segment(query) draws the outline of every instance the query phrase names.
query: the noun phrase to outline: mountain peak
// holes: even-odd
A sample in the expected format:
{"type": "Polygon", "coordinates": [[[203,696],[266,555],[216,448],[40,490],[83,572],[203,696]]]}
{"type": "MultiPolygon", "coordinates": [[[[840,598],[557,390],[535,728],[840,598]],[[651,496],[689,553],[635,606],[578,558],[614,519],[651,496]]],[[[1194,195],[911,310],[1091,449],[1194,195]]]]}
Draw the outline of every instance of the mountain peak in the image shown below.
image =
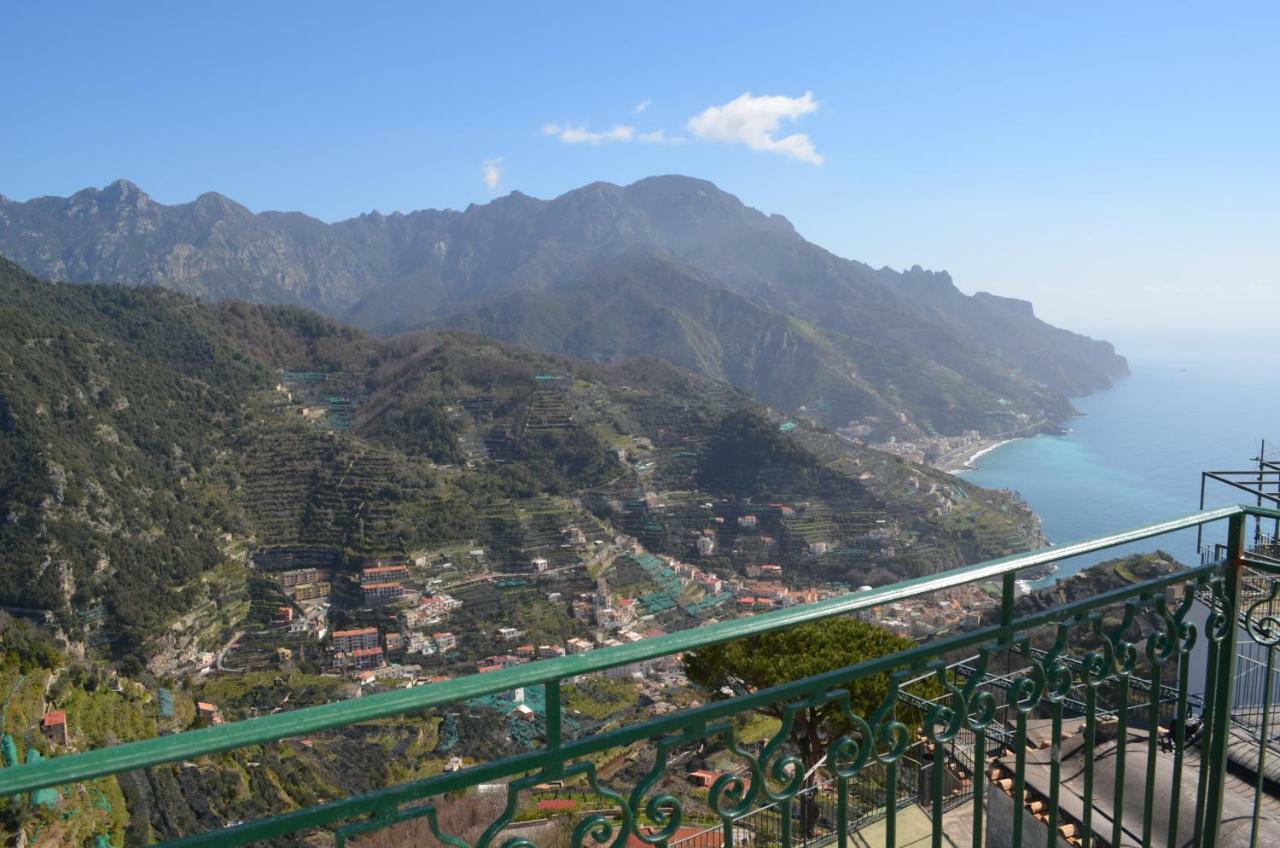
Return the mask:
{"type": "Polygon", "coordinates": [[[143,193],[139,186],[135,183],[125,178],[120,178],[115,180],[105,187],[104,191],[114,191],[127,194],[139,194],[143,193]]]}
{"type": "Polygon", "coordinates": [[[114,181],[108,185],[101,191],[101,195],[106,199],[114,202],[135,205],[140,205],[150,201],[150,197],[136,184],[129,180],[121,178],[114,181]]]}
{"type": "Polygon", "coordinates": [[[691,191],[705,191],[709,193],[729,194],[712,182],[704,179],[680,174],[661,174],[642,178],[628,185],[627,188],[661,187],[675,189],[685,189],[691,191]]]}
{"type": "Polygon", "coordinates": [[[218,216],[245,215],[253,215],[248,209],[220,193],[210,191],[199,195],[193,203],[194,208],[204,213],[218,216]]]}

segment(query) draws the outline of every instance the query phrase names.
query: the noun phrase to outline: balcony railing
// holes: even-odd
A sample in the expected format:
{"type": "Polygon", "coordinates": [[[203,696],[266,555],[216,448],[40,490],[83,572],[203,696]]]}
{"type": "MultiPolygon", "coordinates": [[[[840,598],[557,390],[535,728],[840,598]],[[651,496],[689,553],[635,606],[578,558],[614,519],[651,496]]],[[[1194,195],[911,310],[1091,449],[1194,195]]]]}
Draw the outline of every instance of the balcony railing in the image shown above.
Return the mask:
{"type": "Polygon", "coordinates": [[[332,833],[337,846],[410,820],[423,820],[437,842],[456,848],[531,848],[517,823],[538,786],[574,787],[594,802],[571,821],[564,841],[573,846],[684,845],[694,847],[901,844],[927,839],[934,845],[1280,845],[1280,824],[1269,813],[1268,756],[1275,758],[1275,645],[1280,642],[1280,561],[1249,553],[1248,517],[1280,518],[1280,511],[1232,505],[1097,539],[995,560],[815,603],[497,671],[73,754],[0,770],[0,798],[404,715],[457,709],[474,698],[540,686],[545,700],[545,728],[533,749],[363,794],[180,838],[172,846],[235,846],[300,834],[332,833]],[[563,715],[562,688],[581,676],[644,664],[714,645],[839,616],[871,617],[875,609],[967,584],[999,582],[1000,606],[981,624],[892,654],[758,691],[747,691],[589,735],[573,736],[563,715]],[[1047,609],[1021,610],[1015,603],[1017,574],[1024,569],[1200,528],[1225,535],[1219,558],[1047,609]],[[488,825],[467,839],[445,832],[440,810],[466,793],[496,787],[504,800],[488,825]],[[801,760],[792,733],[801,710],[830,705],[840,728],[816,767],[801,760]],[[730,762],[702,795],[672,789],[684,751],[716,749],[730,762]],[[603,754],[644,747],[641,776],[618,786],[596,767],[603,754]],[[771,736],[753,745],[740,738],[741,719],[766,706],[776,706],[780,722],[771,736]],[[889,680],[881,706],[862,715],[852,707],[850,684],[881,675],[889,680]],[[1248,642],[1247,668],[1236,660],[1248,642]]]}

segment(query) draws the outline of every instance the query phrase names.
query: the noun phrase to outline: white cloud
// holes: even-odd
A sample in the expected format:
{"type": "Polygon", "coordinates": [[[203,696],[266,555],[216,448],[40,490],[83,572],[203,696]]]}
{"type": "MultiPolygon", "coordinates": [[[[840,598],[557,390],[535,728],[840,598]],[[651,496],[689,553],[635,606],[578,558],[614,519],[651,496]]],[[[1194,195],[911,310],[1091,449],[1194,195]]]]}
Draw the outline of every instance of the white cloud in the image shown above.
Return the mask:
{"type": "Polygon", "coordinates": [[[585,125],[575,126],[550,122],[542,126],[540,130],[543,135],[552,136],[568,144],[585,144],[598,145],[619,142],[623,143],[636,142],[647,144],[676,144],[683,143],[685,139],[679,136],[669,136],[661,129],[641,133],[632,125],[615,125],[608,130],[596,131],[589,130],[585,125]]]}
{"type": "Polygon", "coordinates": [[[637,134],[636,140],[642,143],[653,144],[682,144],[686,139],[680,136],[667,136],[664,130],[659,129],[649,132],[637,134]]]}
{"type": "Polygon", "coordinates": [[[809,91],[800,97],[766,96],[755,97],[748,92],[721,106],[712,106],[688,121],[688,129],[696,137],[712,141],[744,144],[754,150],[779,153],[816,165],[821,165],[825,159],[816,150],[808,134],[799,133],[778,137],[778,132],[783,121],[794,121],[819,109],[819,104],[809,91]]]}
{"type": "Polygon", "coordinates": [[[490,192],[498,192],[504,172],[503,161],[501,157],[496,157],[485,160],[482,164],[481,169],[481,179],[490,192]]]}
{"type": "Polygon", "coordinates": [[[626,125],[616,125],[605,131],[592,131],[583,126],[568,126],[555,123],[547,123],[541,128],[541,132],[545,135],[555,136],[565,143],[574,144],[589,144],[596,145],[613,142],[629,142],[635,138],[636,132],[634,127],[626,125]]]}
{"type": "Polygon", "coordinates": [[[652,104],[652,99],[645,99],[634,107],[634,112],[637,114],[642,113],[648,109],[652,104]]]}

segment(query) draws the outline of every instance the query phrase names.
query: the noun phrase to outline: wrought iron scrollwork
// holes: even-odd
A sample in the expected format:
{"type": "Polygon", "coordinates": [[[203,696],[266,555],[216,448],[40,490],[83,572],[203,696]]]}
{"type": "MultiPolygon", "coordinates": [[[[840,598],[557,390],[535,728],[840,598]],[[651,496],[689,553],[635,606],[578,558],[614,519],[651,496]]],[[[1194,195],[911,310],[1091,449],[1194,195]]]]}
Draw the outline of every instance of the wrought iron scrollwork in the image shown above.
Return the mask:
{"type": "Polygon", "coordinates": [[[997,701],[992,691],[978,688],[979,682],[985,678],[991,653],[998,649],[996,645],[986,645],[980,650],[975,673],[971,674],[963,689],[965,722],[970,730],[976,732],[985,731],[991,724],[999,707],[997,701]]]}
{"type": "Polygon", "coordinates": [[[1070,632],[1079,622],[1075,620],[1058,622],[1054,642],[1042,661],[1042,668],[1045,682],[1043,697],[1051,703],[1061,703],[1069,695],[1074,682],[1074,673],[1071,667],[1066,661],[1064,654],[1070,632]]]}
{"type": "Polygon", "coordinates": [[[689,743],[706,735],[706,727],[694,726],[681,733],[659,738],[656,748],[654,763],[649,772],[637,783],[628,799],[628,805],[633,817],[631,832],[640,842],[650,845],[662,845],[676,833],[683,819],[683,803],[671,794],[661,793],[645,799],[646,794],[666,773],[671,750],[680,745],[689,743]],[[654,825],[652,832],[644,832],[636,819],[641,808],[646,818],[654,825]]]}
{"type": "Polygon", "coordinates": [[[936,675],[940,684],[947,693],[946,697],[939,699],[926,714],[924,722],[924,731],[929,741],[935,745],[947,743],[955,739],[962,728],[967,714],[967,700],[965,691],[953,684],[947,676],[945,664],[939,662],[934,665],[936,675]]]}
{"type": "Polygon", "coordinates": [[[1221,643],[1229,634],[1234,624],[1234,606],[1226,591],[1225,580],[1220,576],[1216,576],[1210,581],[1211,601],[1210,611],[1206,624],[1207,634],[1210,640],[1215,643],[1221,643]]]}
{"type": "Polygon", "coordinates": [[[902,681],[909,672],[897,671],[890,675],[890,684],[888,694],[867,723],[873,728],[873,736],[876,746],[876,759],[885,764],[896,763],[911,744],[911,731],[907,725],[894,717],[894,708],[899,699],[899,692],[902,681]]]}
{"type": "Polygon", "coordinates": [[[619,822],[616,827],[611,818],[602,812],[593,812],[584,817],[574,828],[571,845],[575,848],[585,848],[588,837],[595,846],[609,846],[619,848],[636,829],[633,811],[623,795],[600,783],[594,762],[586,761],[568,769],[566,775],[584,772],[593,792],[613,802],[618,811],[619,822]]]}
{"type": "Polygon", "coordinates": [[[1250,637],[1260,645],[1272,648],[1280,643],[1280,612],[1276,608],[1276,600],[1280,593],[1280,582],[1272,578],[1269,582],[1269,591],[1264,597],[1249,606],[1246,613],[1245,624],[1250,637]]]}

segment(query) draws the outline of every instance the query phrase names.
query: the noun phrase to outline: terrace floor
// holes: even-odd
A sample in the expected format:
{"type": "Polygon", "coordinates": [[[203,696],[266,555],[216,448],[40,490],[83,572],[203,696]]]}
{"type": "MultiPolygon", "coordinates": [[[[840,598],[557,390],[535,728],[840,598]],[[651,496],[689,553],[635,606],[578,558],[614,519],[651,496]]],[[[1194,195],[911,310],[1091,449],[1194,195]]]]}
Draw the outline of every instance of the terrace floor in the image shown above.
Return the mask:
{"type": "MultiPolygon", "coordinates": [[[[916,848],[932,844],[932,820],[928,812],[918,805],[913,804],[899,810],[896,822],[896,848],[916,848]]],[[[973,805],[971,800],[946,812],[943,817],[943,845],[949,848],[970,848],[972,844],[972,827],[973,805]]],[[[886,822],[882,819],[849,835],[850,848],[886,848],[887,839],[886,822]]]]}
{"type": "MultiPolygon", "coordinates": [[[[1147,734],[1143,731],[1129,731],[1124,756],[1124,799],[1121,846],[1141,846],[1147,766],[1147,734]]],[[[1255,789],[1255,783],[1228,769],[1219,842],[1221,848],[1249,845],[1255,789]]],[[[1113,801],[1116,783],[1117,747],[1114,739],[1099,743],[1094,755],[1093,826],[1096,834],[1109,840],[1115,813],[1113,801]]],[[[1065,820],[1081,821],[1084,809],[1081,735],[1073,736],[1063,741],[1059,804],[1065,820]]],[[[1177,845],[1191,845],[1195,822],[1196,793],[1201,760],[1199,750],[1189,745],[1185,753],[1181,783],[1177,845]]],[[[1173,782],[1173,755],[1159,751],[1156,758],[1155,799],[1152,834],[1154,844],[1169,845],[1167,802],[1173,782]]],[[[1034,794],[1047,798],[1050,778],[1050,748],[1045,748],[1027,753],[1026,770],[1027,788],[1034,794]]],[[[1258,834],[1258,845],[1280,845],[1280,799],[1263,791],[1258,834]]],[[[1013,757],[1003,758],[1000,762],[1011,769],[1013,757]]],[[[1255,756],[1258,744],[1252,743],[1255,756]]]]}

